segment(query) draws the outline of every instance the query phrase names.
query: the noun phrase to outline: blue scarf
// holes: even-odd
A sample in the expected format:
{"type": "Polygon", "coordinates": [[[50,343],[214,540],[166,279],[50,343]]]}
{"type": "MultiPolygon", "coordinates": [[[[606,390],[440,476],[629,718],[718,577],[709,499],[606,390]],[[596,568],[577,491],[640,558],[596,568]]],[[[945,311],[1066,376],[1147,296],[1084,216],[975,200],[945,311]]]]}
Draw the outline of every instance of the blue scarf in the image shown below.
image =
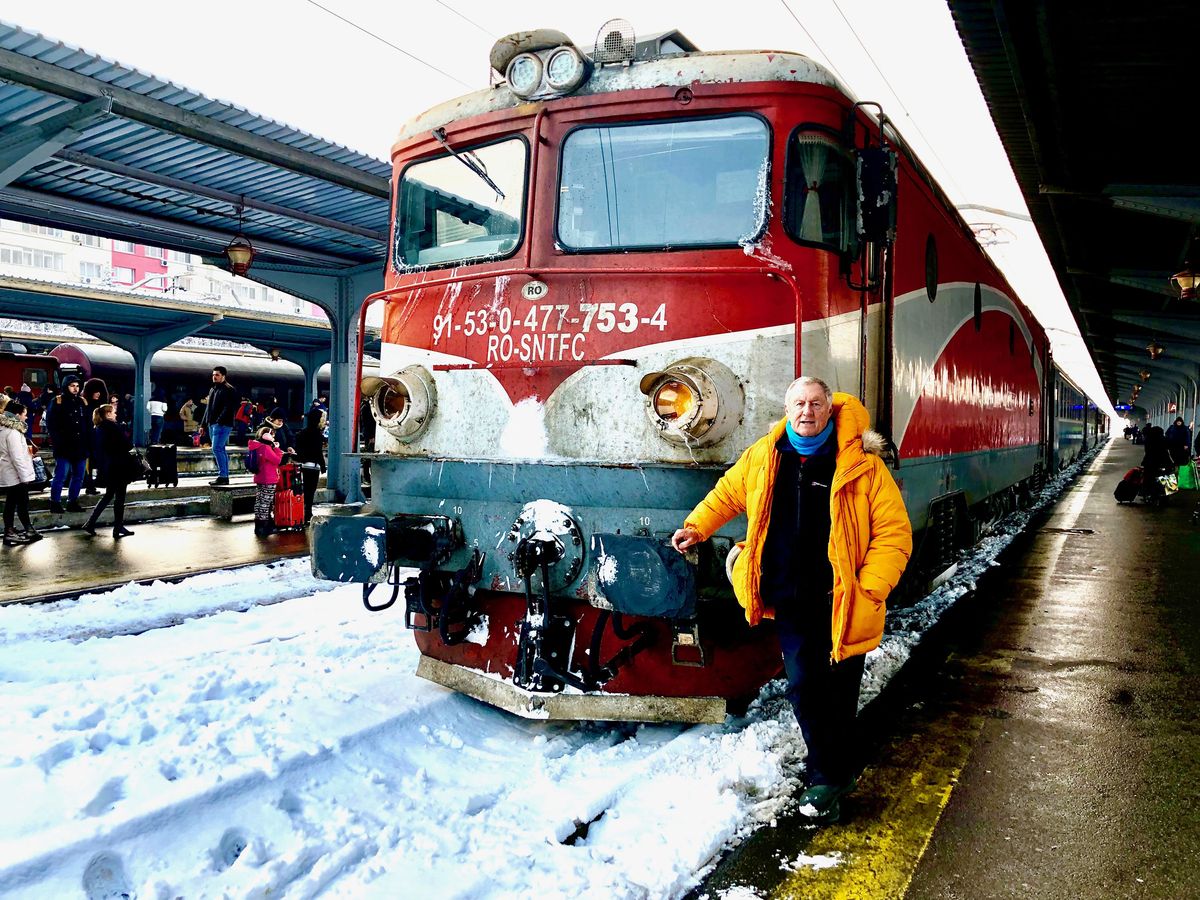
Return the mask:
{"type": "Polygon", "coordinates": [[[833,432],[834,424],[832,416],[825,428],[817,435],[810,437],[802,436],[796,433],[790,421],[786,422],[786,433],[793,449],[802,456],[810,456],[818,453],[833,432]]]}

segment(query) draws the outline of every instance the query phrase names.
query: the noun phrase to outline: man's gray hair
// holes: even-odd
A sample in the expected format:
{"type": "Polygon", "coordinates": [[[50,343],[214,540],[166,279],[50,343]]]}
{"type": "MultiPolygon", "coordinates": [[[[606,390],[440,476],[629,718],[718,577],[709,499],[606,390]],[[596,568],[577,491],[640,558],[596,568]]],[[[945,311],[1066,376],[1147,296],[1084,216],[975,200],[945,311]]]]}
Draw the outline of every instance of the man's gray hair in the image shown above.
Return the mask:
{"type": "Polygon", "coordinates": [[[801,376],[792,383],[785,392],[785,406],[788,399],[793,393],[801,387],[809,385],[816,385],[821,388],[824,393],[829,404],[832,405],[832,391],[828,384],[819,378],[808,376],[801,376]]]}

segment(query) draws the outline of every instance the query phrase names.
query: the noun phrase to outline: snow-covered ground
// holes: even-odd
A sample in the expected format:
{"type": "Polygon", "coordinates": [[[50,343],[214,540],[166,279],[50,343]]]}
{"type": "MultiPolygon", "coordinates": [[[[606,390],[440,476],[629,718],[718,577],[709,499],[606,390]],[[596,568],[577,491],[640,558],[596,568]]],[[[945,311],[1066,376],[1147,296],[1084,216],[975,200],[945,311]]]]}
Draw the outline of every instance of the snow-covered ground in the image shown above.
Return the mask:
{"type": "MultiPolygon", "coordinates": [[[[416,650],[398,615],[367,613],[358,588],[315,580],[305,558],[120,590],[52,604],[0,608],[0,895],[37,898],[312,897],[674,897],[695,886],[722,848],[776,818],[802,780],[805,749],[778,681],[767,686],[747,714],[718,726],[575,725],[521,720],[415,678],[416,650]]],[[[869,655],[862,702],[876,696],[933,622],[964,593],[1030,519],[1027,511],[1011,517],[963,561],[955,578],[914,607],[892,614],[883,646],[869,655]]],[[[1060,475],[1038,501],[1049,503],[1069,478],[1060,475]]]]}

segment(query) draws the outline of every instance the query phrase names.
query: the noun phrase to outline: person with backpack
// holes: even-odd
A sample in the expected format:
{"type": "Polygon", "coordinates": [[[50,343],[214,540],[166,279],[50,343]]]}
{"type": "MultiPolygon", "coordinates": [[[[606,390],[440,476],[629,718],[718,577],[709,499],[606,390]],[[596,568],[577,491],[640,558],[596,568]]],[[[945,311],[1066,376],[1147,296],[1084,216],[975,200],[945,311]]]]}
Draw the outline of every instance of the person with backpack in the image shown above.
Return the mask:
{"type": "Polygon", "coordinates": [[[275,498],[279,477],[279,467],[282,463],[284,455],[275,439],[274,430],[268,425],[263,425],[248,443],[247,468],[253,467],[256,489],[254,509],[255,521],[255,535],[260,538],[270,535],[273,530],[275,498]]]}
{"type": "Polygon", "coordinates": [[[254,405],[249,398],[243,397],[234,418],[235,436],[238,443],[246,444],[248,435],[252,422],[252,416],[254,409],[254,405]]]}

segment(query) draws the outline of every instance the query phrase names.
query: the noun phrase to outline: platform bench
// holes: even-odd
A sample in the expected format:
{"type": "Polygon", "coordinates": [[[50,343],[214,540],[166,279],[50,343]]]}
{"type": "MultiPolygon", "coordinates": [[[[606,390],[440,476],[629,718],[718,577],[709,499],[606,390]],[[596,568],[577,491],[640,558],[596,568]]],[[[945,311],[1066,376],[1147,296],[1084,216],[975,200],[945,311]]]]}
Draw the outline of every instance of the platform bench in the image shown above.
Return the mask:
{"type": "Polygon", "coordinates": [[[220,485],[210,486],[210,516],[230,520],[235,514],[253,512],[256,489],[255,484],[248,485],[220,485]]]}

